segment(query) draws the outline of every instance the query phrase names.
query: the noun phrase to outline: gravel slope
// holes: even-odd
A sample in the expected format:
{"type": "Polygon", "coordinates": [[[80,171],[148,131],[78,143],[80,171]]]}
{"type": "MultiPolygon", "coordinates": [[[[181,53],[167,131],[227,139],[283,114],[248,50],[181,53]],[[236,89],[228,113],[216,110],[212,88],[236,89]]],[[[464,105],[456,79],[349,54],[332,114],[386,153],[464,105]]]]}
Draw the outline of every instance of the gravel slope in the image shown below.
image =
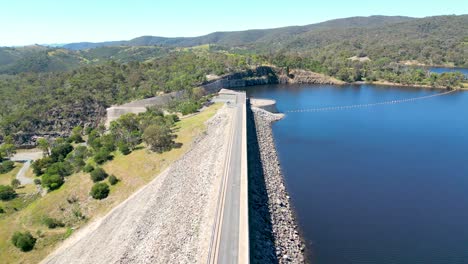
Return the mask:
{"type": "Polygon", "coordinates": [[[192,149],[176,162],[167,170],[158,176],[150,183],[113,210],[109,214],[78,232],[46,259],[42,263],[196,263],[206,262],[211,233],[215,212],[215,204],[223,167],[229,130],[229,125],[232,114],[229,108],[223,107],[208,123],[207,132],[196,140],[192,149]]]}

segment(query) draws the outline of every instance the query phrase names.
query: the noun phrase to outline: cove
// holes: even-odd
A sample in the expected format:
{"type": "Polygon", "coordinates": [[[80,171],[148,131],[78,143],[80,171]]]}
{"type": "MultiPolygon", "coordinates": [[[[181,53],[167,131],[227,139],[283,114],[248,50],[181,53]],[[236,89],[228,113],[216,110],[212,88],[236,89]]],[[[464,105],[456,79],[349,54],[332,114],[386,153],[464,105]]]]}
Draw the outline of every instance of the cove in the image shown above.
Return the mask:
{"type": "Polygon", "coordinates": [[[366,263],[425,263],[468,263],[468,92],[460,91],[441,96],[398,104],[380,105],[373,107],[329,111],[288,113],[288,111],[299,109],[364,104],[426,96],[444,92],[443,90],[363,85],[334,86],[328,85],[272,85],[246,88],[249,97],[276,99],[278,111],[287,113],[285,118],[273,125],[273,132],[283,172],[301,230],[308,247],[307,252],[310,262],[321,264],[366,263]]]}

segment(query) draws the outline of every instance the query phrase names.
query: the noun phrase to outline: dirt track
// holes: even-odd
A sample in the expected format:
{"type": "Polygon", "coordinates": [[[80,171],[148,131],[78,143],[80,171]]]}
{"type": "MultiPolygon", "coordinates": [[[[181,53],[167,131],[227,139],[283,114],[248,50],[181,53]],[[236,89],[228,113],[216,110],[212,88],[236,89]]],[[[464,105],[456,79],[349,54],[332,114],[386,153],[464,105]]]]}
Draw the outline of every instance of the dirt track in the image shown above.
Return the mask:
{"type": "Polygon", "coordinates": [[[190,151],[154,180],[117,207],[104,217],[81,230],[74,235],[46,259],[42,263],[195,263],[205,263],[208,255],[208,249],[215,212],[215,203],[224,162],[231,115],[229,108],[223,108],[209,121],[207,133],[199,138],[190,151]]]}

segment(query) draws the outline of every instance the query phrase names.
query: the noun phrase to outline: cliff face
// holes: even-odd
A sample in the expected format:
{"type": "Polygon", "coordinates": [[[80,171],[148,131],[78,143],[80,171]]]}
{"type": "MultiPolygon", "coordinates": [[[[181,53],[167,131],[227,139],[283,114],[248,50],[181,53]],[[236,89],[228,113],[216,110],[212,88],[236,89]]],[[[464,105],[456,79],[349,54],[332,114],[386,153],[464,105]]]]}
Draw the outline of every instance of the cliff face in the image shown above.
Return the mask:
{"type": "Polygon", "coordinates": [[[270,84],[321,84],[342,85],[344,82],[328,76],[310,71],[294,69],[287,73],[283,69],[271,66],[262,66],[242,72],[230,74],[223,76],[218,79],[202,85],[206,92],[211,93],[216,92],[222,88],[230,89],[250,86],[270,84]]]}
{"type": "Polygon", "coordinates": [[[341,85],[345,84],[345,82],[329,76],[322,74],[304,70],[295,69],[290,71],[288,75],[281,75],[280,83],[295,84],[320,84],[337,85],[341,85]]]}

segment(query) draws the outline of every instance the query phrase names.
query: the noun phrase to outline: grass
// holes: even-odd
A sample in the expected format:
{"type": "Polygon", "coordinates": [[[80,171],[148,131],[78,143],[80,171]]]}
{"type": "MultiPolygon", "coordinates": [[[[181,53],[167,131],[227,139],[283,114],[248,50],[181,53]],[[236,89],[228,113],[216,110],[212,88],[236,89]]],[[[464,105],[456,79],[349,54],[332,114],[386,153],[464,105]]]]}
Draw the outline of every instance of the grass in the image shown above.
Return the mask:
{"type": "Polygon", "coordinates": [[[180,148],[176,148],[164,153],[153,153],[144,148],[137,150],[126,156],[118,152],[114,154],[114,159],[102,167],[110,174],[114,174],[120,181],[115,185],[110,187],[111,191],[108,198],[101,200],[93,200],[89,195],[92,184],[89,174],[80,172],[67,177],[65,184],[59,189],[29,203],[21,210],[10,213],[0,218],[0,263],[37,263],[47,256],[59,243],[71,235],[74,230],[99,217],[104,215],[127,198],[133,193],[145,185],[189,150],[194,139],[206,129],[204,124],[222,105],[216,103],[197,115],[187,117],[178,122],[175,129],[177,137],[175,141],[182,144],[180,148]],[[13,246],[10,239],[14,231],[25,231],[29,231],[38,239],[35,248],[31,251],[26,253],[22,252],[13,246]],[[64,228],[48,229],[41,221],[46,216],[55,218],[67,224],[64,228]]]}
{"type": "Polygon", "coordinates": [[[9,172],[4,174],[0,174],[0,185],[10,185],[12,180],[16,177],[16,175],[19,171],[23,165],[22,163],[15,162],[15,167],[9,172]]]}

